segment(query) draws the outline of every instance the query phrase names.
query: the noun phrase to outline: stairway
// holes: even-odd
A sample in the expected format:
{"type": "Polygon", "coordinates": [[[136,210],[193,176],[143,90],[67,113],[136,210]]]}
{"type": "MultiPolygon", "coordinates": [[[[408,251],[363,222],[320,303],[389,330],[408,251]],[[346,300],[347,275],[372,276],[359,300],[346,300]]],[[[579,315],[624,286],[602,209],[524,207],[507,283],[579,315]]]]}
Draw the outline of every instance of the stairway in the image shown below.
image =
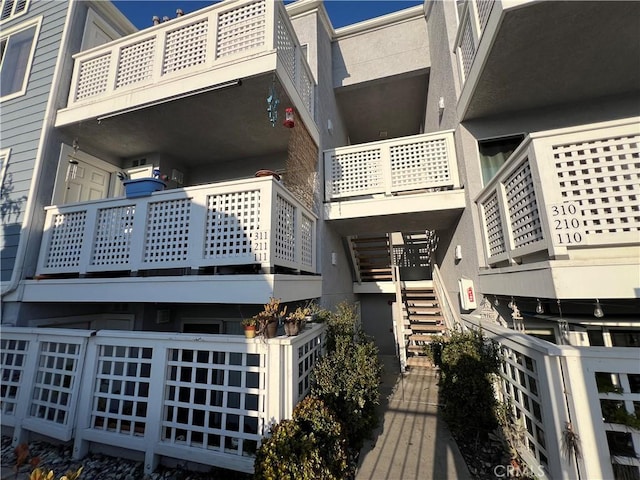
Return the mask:
{"type": "Polygon", "coordinates": [[[434,336],[442,336],[446,330],[441,312],[440,303],[436,293],[433,287],[414,287],[408,286],[402,289],[402,293],[405,327],[405,342],[407,350],[407,367],[431,367],[432,363],[424,352],[424,346],[429,344],[434,336]]]}
{"type": "Polygon", "coordinates": [[[368,236],[356,236],[350,238],[351,247],[355,263],[356,274],[359,282],[391,281],[392,279],[390,240],[387,234],[382,235],[368,236]]]}

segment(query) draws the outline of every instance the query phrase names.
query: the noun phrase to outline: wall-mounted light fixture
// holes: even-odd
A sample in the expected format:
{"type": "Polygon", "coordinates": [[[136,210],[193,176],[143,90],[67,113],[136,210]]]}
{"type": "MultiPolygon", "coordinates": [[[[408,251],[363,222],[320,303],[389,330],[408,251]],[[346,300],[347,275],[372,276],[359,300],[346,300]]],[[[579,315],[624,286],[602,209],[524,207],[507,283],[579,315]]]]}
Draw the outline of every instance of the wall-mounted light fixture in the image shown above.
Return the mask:
{"type": "Polygon", "coordinates": [[[439,113],[443,113],[443,112],[445,108],[445,104],[444,97],[440,97],[438,103],[438,105],[439,113]]]}
{"type": "Polygon", "coordinates": [[[604,313],[602,309],[598,299],[596,299],[596,302],[595,307],[593,313],[594,317],[598,318],[602,318],[604,315],[604,313]]]}
{"type": "Polygon", "coordinates": [[[538,314],[543,314],[544,312],[544,308],[540,299],[539,298],[537,299],[536,312],[538,314]]]}

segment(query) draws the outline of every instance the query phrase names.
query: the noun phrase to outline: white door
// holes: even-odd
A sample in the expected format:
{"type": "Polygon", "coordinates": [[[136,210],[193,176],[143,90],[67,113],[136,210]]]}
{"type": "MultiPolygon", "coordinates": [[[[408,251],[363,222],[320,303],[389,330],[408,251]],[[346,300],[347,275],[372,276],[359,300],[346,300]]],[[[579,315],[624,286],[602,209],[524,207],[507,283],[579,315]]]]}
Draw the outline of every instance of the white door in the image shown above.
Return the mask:
{"type": "Polygon", "coordinates": [[[107,43],[121,36],[90,8],[87,15],[81,48],[82,51],[107,43]]]}
{"type": "Polygon", "coordinates": [[[78,160],[78,164],[73,164],[69,163],[66,185],[66,190],[63,203],[70,203],[81,202],[100,199],[108,197],[110,181],[110,172],[78,160]]]}

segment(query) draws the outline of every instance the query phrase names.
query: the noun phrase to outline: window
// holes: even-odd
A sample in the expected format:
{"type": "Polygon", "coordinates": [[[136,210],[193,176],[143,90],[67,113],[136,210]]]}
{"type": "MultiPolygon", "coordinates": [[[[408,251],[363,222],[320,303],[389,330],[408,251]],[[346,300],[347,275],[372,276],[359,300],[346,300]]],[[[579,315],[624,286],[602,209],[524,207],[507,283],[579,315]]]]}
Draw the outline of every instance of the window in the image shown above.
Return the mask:
{"type": "Polygon", "coordinates": [[[1,0],[0,13],[0,21],[10,19],[25,13],[28,9],[29,0],[1,0]]]}
{"type": "Polygon", "coordinates": [[[35,50],[36,39],[41,25],[41,18],[34,23],[26,24],[21,25],[14,29],[7,30],[0,38],[0,100],[5,100],[23,95],[26,91],[27,82],[35,50]]]}
{"type": "Polygon", "coordinates": [[[3,186],[4,184],[5,175],[8,162],[9,161],[10,149],[0,150],[0,186],[3,186]]]}
{"type": "Polygon", "coordinates": [[[518,136],[505,137],[496,139],[484,140],[479,141],[478,144],[482,173],[482,179],[485,186],[488,183],[507,160],[524,139],[524,135],[516,135],[518,136]]]}

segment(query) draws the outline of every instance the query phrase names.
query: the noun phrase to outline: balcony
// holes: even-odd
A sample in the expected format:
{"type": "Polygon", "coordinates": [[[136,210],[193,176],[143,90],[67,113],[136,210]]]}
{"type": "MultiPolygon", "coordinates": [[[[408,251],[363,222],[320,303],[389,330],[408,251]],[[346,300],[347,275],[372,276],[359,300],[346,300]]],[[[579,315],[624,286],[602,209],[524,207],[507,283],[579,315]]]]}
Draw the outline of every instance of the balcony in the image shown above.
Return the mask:
{"type": "Polygon", "coordinates": [[[466,120],[516,112],[551,105],[583,102],[595,98],[625,94],[636,91],[640,81],[640,70],[637,66],[637,60],[640,56],[640,46],[637,41],[637,19],[640,15],[640,5],[636,2],[542,1],[528,0],[466,0],[460,11],[460,18],[455,46],[460,82],[463,86],[458,105],[458,115],[461,120],[466,120]]]}
{"type": "Polygon", "coordinates": [[[272,338],[267,341],[234,335],[197,335],[135,331],[59,329],[3,328],[0,349],[2,360],[2,391],[0,396],[3,428],[12,428],[15,446],[26,437],[26,432],[37,432],[64,442],[74,440],[73,457],[82,459],[91,443],[127,450],[127,454],[145,459],[145,473],[150,475],[157,466],[161,456],[252,473],[255,453],[270,424],[290,417],[294,407],[309,392],[311,370],[323,352],[324,324],[311,324],[297,336],[272,338]]]}
{"type": "Polygon", "coordinates": [[[123,158],[155,152],[190,158],[192,162],[253,156],[287,149],[288,129],[274,129],[267,114],[267,99],[271,94],[278,95],[281,126],[285,107],[293,107],[298,117],[318,144],[318,132],[314,120],[315,82],[282,2],[262,0],[240,0],[222,2],[75,55],[69,96],[66,107],[58,111],[55,126],[67,136],[75,139],[87,151],[123,158]]]}
{"type": "Polygon", "coordinates": [[[290,301],[320,296],[321,278],[316,275],[316,217],[273,177],[261,177],[157,192],[145,197],[108,199],[46,208],[45,226],[35,280],[25,280],[25,301],[63,302],[67,301],[144,302],[151,298],[178,303],[261,303],[271,295],[290,301]]]}
{"type": "Polygon", "coordinates": [[[346,236],[364,232],[417,231],[445,228],[451,224],[465,207],[464,193],[460,186],[457,170],[455,146],[452,130],[429,134],[417,135],[338,148],[324,151],[325,187],[325,218],[346,236]]]}
{"type": "Polygon", "coordinates": [[[640,217],[639,213],[640,185],[640,136],[637,125],[640,119],[636,117],[620,121],[586,125],[567,129],[533,133],[528,136],[476,198],[484,241],[486,269],[480,275],[484,292],[505,295],[547,298],[636,298],[640,265],[640,217]]]}

